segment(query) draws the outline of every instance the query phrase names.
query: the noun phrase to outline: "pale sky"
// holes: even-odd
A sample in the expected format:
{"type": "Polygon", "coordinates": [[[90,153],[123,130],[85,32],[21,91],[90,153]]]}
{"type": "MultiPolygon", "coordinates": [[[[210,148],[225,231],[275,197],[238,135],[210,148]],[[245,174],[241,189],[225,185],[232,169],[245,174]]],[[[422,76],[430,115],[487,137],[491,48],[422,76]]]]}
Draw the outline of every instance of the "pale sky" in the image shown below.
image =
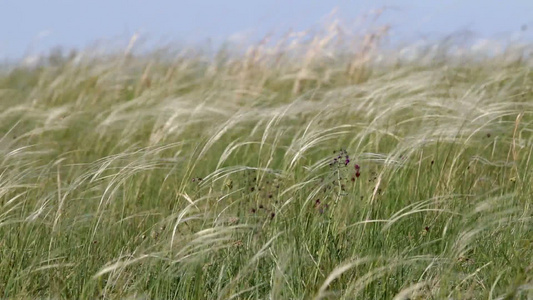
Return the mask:
{"type": "Polygon", "coordinates": [[[198,42],[210,38],[221,41],[234,34],[245,33],[258,38],[269,32],[283,33],[290,29],[300,30],[313,28],[336,7],[343,19],[352,20],[373,9],[389,7],[380,19],[380,23],[389,23],[392,27],[391,35],[393,40],[412,40],[421,37],[438,37],[450,33],[467,30],[472,31],[478,38],[493,38],[506,41],[518,39],[524,41],[533,41],[533,0],[473,0],[469,1],[411,0],[399,1],[371,0],[341,0],[323,1],[301,0],[227,0],[223,1],[207,0],[186,1],[154,0],[93,0],[89,1],[45,0],[0,0],[0,59],[17,59],[30,54],[40,53],[58,45],[67,48],[82,48],[98,40],[123,40],[137,32],[152,42],[171,41],[186,43],[198,42]]]}

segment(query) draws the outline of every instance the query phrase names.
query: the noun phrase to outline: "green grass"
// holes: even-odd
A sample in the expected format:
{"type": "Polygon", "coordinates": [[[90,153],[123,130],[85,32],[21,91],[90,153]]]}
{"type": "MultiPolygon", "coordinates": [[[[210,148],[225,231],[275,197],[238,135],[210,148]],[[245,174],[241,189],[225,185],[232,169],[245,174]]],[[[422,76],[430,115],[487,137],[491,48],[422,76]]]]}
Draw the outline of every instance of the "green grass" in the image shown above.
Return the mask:
{"type": "Polygon", "coordinates": [[[427,62],[362,63],[348,72],[349,55],[326,56],[311,43],[307,52],[292,57],[281,50],[272,54],[260,46],[242,56],[221,53],[212,59],[190,52],[168,60],[155,53],[143,56],[122,55],[70,58],[32,68],[20,66],[0,75],[0,298],[57,298],[80,299],[113,298],[184,299],[528,299],[533,298],[533,162],[533,74],[530,60],[506,60],[503,56],[482,59],[449,57],[427,62]]]}

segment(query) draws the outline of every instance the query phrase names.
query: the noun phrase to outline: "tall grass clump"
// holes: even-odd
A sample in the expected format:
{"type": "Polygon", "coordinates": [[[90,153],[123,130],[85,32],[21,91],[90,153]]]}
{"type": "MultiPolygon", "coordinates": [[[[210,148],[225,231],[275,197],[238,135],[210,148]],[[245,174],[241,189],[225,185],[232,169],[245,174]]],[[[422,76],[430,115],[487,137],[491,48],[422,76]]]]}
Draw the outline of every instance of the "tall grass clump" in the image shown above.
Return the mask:
{"type": "Polygon", "coordinates": [[[36,66],[16,65],[0,74],[0,290],[2,298],[145,299],[524,299],[533,298],[533,166],[533,71],[529,46],[485,57],[466,49],[459,55],[447,46],[426,47],[411,57],[379,47],[387,33],[386,26],[363,34],[350,34],[335,24],[323,32],[292,34],[277,40],[265,40],[240,53],[224,46],[214,55],[197,50],[112,53],[93,56],[90,51],[42,61],[36,66]]]}

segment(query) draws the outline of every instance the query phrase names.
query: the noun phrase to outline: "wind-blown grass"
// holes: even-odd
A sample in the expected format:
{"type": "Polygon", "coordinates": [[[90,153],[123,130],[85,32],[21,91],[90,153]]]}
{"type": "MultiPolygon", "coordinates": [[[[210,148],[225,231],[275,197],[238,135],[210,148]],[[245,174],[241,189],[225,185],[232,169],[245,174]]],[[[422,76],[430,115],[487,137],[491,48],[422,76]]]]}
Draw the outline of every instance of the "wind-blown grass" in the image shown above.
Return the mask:
{"type": "Polygon", "coordinates": [[[33,68],[18,67],[0,76],[0,290],[4,298],[49,298],[252,299],[508,299],[533,297],[532,163],[533,81],[530,57],[505,61],[506,55],[482,59],[445,57],[437,60],[381,62],[361,48],[354,53],[334,52],[337,38],[327,36],[299,46],[294,52],[278,45],[253,47],[243,56],[221,53],[213,58],[187,52],[170,60],[154,55],[79,56],[33,68]]]}

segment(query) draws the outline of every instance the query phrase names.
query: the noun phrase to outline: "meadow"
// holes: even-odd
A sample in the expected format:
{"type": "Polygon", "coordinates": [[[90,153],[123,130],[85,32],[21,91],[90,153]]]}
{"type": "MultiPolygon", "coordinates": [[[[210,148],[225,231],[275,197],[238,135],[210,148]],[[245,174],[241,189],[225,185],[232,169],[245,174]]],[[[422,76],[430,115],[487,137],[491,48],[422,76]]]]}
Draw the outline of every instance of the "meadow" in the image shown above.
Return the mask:
{"type": "Polygon", "coordinates": [[[533,60],[526,47],[485,56],[469,51],[454,56],[446,44],[428,48],[407,59],[397,52],[379,48],[380,31],[365,35],[351,45],[345,37],[329,33],[287,39],[277,43],[262,41],[239,53],[223,46],[213,54],[197,49],[167,49],[140,54],[131,50],[102,54],[85,51],[70,56],[52,55],[35,66],[5,66],[0,74],[0,298],[35,299],[531,299],[533,295],[533,147],[533,60]]]}

